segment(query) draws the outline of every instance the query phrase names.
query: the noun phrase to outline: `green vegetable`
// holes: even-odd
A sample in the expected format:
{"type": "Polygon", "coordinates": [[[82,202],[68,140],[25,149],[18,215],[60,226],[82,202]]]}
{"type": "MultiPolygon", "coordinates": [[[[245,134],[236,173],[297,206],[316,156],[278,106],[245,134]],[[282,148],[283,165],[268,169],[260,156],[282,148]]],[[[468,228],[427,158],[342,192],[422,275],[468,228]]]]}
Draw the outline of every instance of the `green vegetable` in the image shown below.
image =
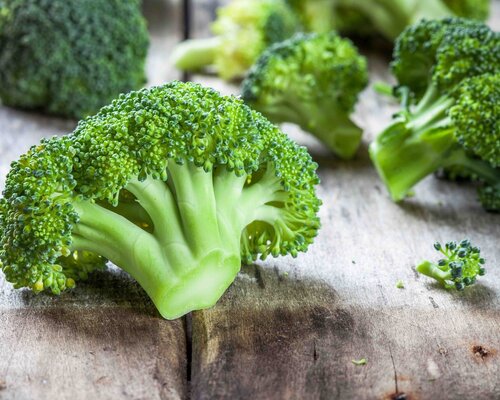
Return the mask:
{"type": "Polygon", "coordinates": [[[473,19],[481,20],[483,21],[487,19],[489,14],[490,8],[490,0],[442,0],[445,4],[456,16],[473,19]]]}
{"type": "Polygon", "coordinates": [[[456,242],[447,242],[444,247],[438,242],[434,244],[435,249],[446,257],[435,263],[426,260],[417,266],[417,271],[438,281],[444,287],[448,289],[455,288],[462,291],[466,286],[470,286],[476,282],[476,278],[485,274],[484,264],[486,259],[480,257],[480,249],[471,245],[470,241],[466,239],[457,244],[456,242]]]}
{"type": "Polygon", "coordinates": [[[405,287],[404,282],[402,280],[398,280],[396,283],[396,288],[400,289],[404,289],[405,287]]]}
{"type": "Polygon", "coordinates": [[[447,168],[463,175],[473,176],[483,183],[479,193],[480,202],[487,210],[500,211],[500,51],[500,34],[492,31],[484,24],[460,19],[447,19],[436,21],[424,21],[406,30],[397,40],[392,68],[399,82],[398,92],[402,95],[402,109],[395,117],[394,122],[383,131],[370,146],[371,158],[395,201],[403,200],[416,184],[430,174],[442,168],[447,168]]]}
{"type": "Polygon", "coordinates": [[[261,112],[275,123],[290,122],[313,134],[339,156],[346,159],[353,157],[361,142],[362,130],[349,117],[360,93],[368,82],[366,59],[360,55],[354,45],[347,39],[340,38],[337,34],[332,32],[324,34],[298,34],[290,39],[272,46],[263,53],[242,84],[242,98],[252,107],[261,112]]]}
{"type": "Polygon", "coordinates": [[[108,259],[133,276],[145,290],[166,319],[176,318],[190,311],[212,306],[234,280],[242,262],[251,264],[255,259],[289,254],[295,256],[308,248],[319,228],[317,213],[320,203],[315,194],[315,186],[319,181],[315,171],[317,167],[305,149],[297,145],[264,118],[233,97],[225,97],[213,90],[191,83],[173,83],[123,95],[96,115],[81,121],[72,135],[44,140],[11,165],[0,206],[0,257],[6,277],[16,288],[28,287],[37,292],[48,290],[55,294],[72,287],[94,269],[102,269],[108,259]]]}
{"type": "Polygon", "coordinates": [[[366,365],[367,364],[367,360],[364,358],[357,360],[351,360],[352,363],[358,366],[366,365]]]}
{"type": "Polygon", "coordinates": [[[327,32],[333,29],[345,34],[364,35],[381,35],[392,41],[409,25],[416,23],[423,18],[432,18],[436,19],[453,16],[465,17],[475,19],[484,20],[488,17],[490,0],[310,0],[306,1],[300,0],[287,0],[291,7],[296,11],[307,30],[314,32],[327,32]]]}
{"type": "Polygon", "coordinates": [[[266,47],[273,43],[281,41],[291,36],[299,28],[297,19],[295,15],[282,0],[234,0],[227,5],[218,9],[217,19],[211,27],[215,37],[204,39],[190,39],[179,44],[175,49],[172,55],[172,61],[177,68],[183,70],[196,70],[213,65],[220,77],[226,80],[242,77],[266,47]]]}
{"type": "Polygon", "coordinates": [[[138,0],[71,0],[0,0],[0,97],[5,105],[29,109],[40,109],[48,113],[78,118],[94,113],[121,93],[141,87],[146,81],[144,68],[149,38],[138,0]]]}

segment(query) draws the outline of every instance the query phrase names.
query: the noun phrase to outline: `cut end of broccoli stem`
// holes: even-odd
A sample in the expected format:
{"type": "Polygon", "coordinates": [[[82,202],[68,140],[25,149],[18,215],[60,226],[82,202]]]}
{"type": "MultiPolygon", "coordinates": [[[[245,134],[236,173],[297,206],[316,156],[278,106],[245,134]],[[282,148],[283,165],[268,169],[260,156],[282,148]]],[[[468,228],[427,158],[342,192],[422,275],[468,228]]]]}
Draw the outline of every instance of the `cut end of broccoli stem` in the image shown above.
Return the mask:
{"type": "Polygon", "coordinates": [[[170,58],[175,67],[181,70],[188,71],[198,70],[213,64],[215,59],[216,53],[219,48],[221,41],[219,37],[212,37],[214,38],[196,39],[189,39],[177,45],[174,50],[170,58]]]}
{"type": "Polygon", "coordinates": [[[232,283],[239,271],[241,266],[240,255],[227,255],[220,251],[215,250],[204,257],[196,263],[196,267],[183,277],[172,287],[149,294],[160,313],[165,319],[175,319],[192,311],[209,308],[215,305],[220,298],[232,283]],[[185,289],[189,286],[189,290],[185,289]]]}
{"type": "Polygon", "coordinates": [[[309,131],[339,157],[342,159],[347,160],[353,158],[359,147],[362,138],[363,130],[348,118],[342,118],[338,116],[327,123],[321,122],[317,125],[302,128],[309,131]]]}

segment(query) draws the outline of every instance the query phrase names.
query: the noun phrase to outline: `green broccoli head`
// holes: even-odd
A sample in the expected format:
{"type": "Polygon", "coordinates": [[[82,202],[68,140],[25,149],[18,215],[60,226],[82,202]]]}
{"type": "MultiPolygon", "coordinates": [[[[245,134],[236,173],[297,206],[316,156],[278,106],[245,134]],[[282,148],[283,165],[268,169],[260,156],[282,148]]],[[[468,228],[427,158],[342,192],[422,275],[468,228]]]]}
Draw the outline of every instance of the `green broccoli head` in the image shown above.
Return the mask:
{"type": "Polygon", "coordinates": [[[40,109],[48,113],[77,118],[94,113],[119,94],[142,86],[145,82],[144,64],[149,40],[144,19],[141,14],[138,0],[112,0],[108,1],[92,0],[71,1],[61,0],[3,0],[0,4],[0,97],[5,105],[31,109],[40,109]]]}
{"type": "Polygon", "coordinates": [[[190,83],[174,82],[166,85],[123,95],[96,115],[82,121],[71,135],[44,140],[11,165],[1,203],[0,223],[1,227],[0,258],[6,278],[17,287],[29,287],[36,291],[49,290],[56,294],[67,288],[109,260],[129,273],[141,284],[165,318],[174,318],[193,310],[212,306],[233,281],[242,263],[250,263],[257,259],[306,251],[320,225],[316,214],[321,203],[315,195],[317,166],[304,148],[298,146],[264,118],[234,97],[224,97],[213,90],[190,83]]]}
{"type": "Polygon", "coordinates": [[[395,121],[370,145],[370,154],[381,176],[385,182],[394,200],[402,200],[421,179],[441,168],[447,168],[475,178],[483,182],[489,189],[480,191],[480,199],[486,210],[498,210],[498,188],[500,184],[500,134],[499,130],[500,70],[500,35],[492,31],[483,24],[459,19],[438,21],[424,21],[415,27],[409,28],[397,41],[393,68],[400,85],[398,89],[410,100],[396,116],[395,121]],[[415,60],[411,64],[412,54],[415,60]]]}
{"type": "Polygon", "coordinates": [[[270,44],[281,41],[293,35],[298,28],[298,21],[296,17],[283,0],[236,0],[218,9],[217,18],[212,27],[215,37],[207,39],[190,39],[178,45],[172,56],[173,63],[181,70],[196,70],[210,65],[214,66],[220,77],[227,80],[242,77],[259,56],[270,44]]]}
{"type": "Polygon", "coordinates": [[[355,105],[359,93],[366,85],[368,80],[366,61],[349,40],[340,38],[337,34],[331,32],[323,34],[298,34],[290,39],[272,46],[266,50],[249,73],[242,86],[242,98],[251,106],[261,112],[271,120],[278,123],[287,122],[295,123],[321,140],[334,152],[342,158],[349,158],[354,155],[360,143],[362,130],[351,121],[349,117],[355,105]]]}
{"type": "Polygon", "coordinates": [[[458,244],[455,242],[447,242],[444,247],[438,242],[434,244],[434,248],[441,253],[444,257],[436,263],[425,261],[418,265],[415,269],[420,273],[434,279],[447,289],[453,289],[462,290],[466,287],[474,284],[478,276],[483,276],[485,273],[485,259],[480,256],[480,248],[472,246],[469,240],[465,239],[458,244]]]}

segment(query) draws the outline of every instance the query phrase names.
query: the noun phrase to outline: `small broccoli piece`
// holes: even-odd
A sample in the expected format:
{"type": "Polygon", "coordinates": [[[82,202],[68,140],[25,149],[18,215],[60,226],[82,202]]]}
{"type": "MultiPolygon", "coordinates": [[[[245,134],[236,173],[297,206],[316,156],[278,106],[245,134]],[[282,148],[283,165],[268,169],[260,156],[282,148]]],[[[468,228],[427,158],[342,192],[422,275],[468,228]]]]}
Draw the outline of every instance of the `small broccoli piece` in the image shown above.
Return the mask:
{"type": "Polygon", "coordinates": [[[145,22],[140,10],[139,0],[82,0],[78,1],[56,0],[2,0],[0,4],[0,97],[5,105],[29,109],[39,109],[51,114],[79,118],[94,113],[121,93],[141,87],[146,81],[144,69],[149,39],[145,22]]]}
{"type": "Polygon", "coordinates": [[[448,289],[455,288],[462,291],[466,286],[470,286],[476,282],[477,276],[483,276],[485,273],[485,259],[480,257],[480,249],[471,245],[470,241],[466,239],[461,241],[457,246],[456,242],[447,242],[444,247],[439,243],[434,243],[434,248],[446,257],[435,263],[424,261],[415,268],[420,273],[430,277],[438,281],[444,287],[448,289]]]}
{"type": "Polygon", "coordinates": [[[183,70],[197,70],[213,64],[219,76],[226,80],[242,77],[259,56],[270,44],[281,41],[293,35],[299,28],[298,20],[290,8],[281,0],[235,0],[227,5],[218,9],[217,19],[211,27],[215,37],[204,39],[190,39],[179,44],[175,49],[172,55],[172,61],[177,68],[183,70]]]}
{"type": "Polygon", "coordinates": [[[354,155],[361,141],[362,131],[349,117],[357,100],[359,92],[366,86],[368,80],[366,61],[349,40],[340,38],[337,34],[331,32],[323,34],[298,34],[290,39],[272,46],[263,53],[242,84],[242,96],[244,101],[276,123],[289,122],[297,124],[303,129],[311,133],[324,143],[335,153],[342,158],[348,159],[354,155]]]}
{"type": "Polygon", "coordinates": [[[402,200],[420,180],[440,169],[446,168],[481,181],[489,188],[480,190],[480,201],[486,209],[498,212],[500,179],[500,52],[500,36],[481,23],[457,19],[447,19],[439,21],[424,21],[406,30],[396,42],[393,70],[400,84],[399,91],[405,94],[411,104],[403,104],[402,109],[395,117],[394,123],[384,130],[370,146],[371,158],[395,201],[402,200]]]}
{"type": "Polygon", "coordinates": [[[321,201],[315,196],[315,186],[319,181],[315,171],[317,167],[305,149],[297,145],[267,120],[234,97],[225,97],[213,90],[191,83],[174,82],[165,85],[122,95],[96,115],[81,121],[71,135],[44,140],[11,165],[0,206],[0,259],[5,276],[16,288],[28,287],[36,291],[48,290],[56,294],[75,285],[75,281],[85,278],[92,270],[99,269],[109,260],[133,276],[145,290],[165,318],[176,318],[190,311],[212,306],[233,281],[242,263],[251,263],[257,259],[306,251],[320,227],[317,212],[321,201]]]}

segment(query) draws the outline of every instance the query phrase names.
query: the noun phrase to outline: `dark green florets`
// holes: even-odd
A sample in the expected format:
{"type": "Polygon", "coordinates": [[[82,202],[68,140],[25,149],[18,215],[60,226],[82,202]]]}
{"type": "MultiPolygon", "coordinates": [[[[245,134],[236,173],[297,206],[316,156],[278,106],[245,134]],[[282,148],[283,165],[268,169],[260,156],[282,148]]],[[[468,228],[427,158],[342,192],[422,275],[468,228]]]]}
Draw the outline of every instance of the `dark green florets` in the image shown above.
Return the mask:
{"type": "Polygon", "coordinates": [[[435,243],[434,248],[446,257],[441,259],[436,263],[425,261],[416,268],[418,272],[435,279],[447,289],[454,288],[458,290],[462,290],[466,287],[474,284],[478,276],[483,276],[486,272],[484,267],[485,259],[480,256],[480,248],[472,246],[469,240],[465,239],[459,243],[453,242],[446,243],[444,247],[439,243],[435,243]]]}
{"type": "Polygon", "coordinates": [[[397,39],[393,56],[392,70],[398,81],[399,85],[409,88],[417,99],[423,95],[432,81],[441,91],[449,91],[464,78],[495,71],[500,63],[500,55],[497,49],[500,44],[499,34],[494,32],[483,23],[459,18],[448,18],[441,20],[435,20],[423,21],[406,29],[397,39]]]}
{"type": "MultiPolygon", "coordinates": [[[[94,245],[102,249],[108,239],[104,233],[92,233],[92,248],[80,248],[74,243],[91,243],[85,236],[97,219],[89,219],[97,206],[101,215],[110,215],[122,225],[144,228],[134,232],[147,241],[152,240],[140,235],[153,232],[151,219],[157,228],[170,225],[178,217],[174,215],[167,221],[155,220],[156,214],[146,215],[128,189],[131,181],[138,187],[168,180],[180,170],[175,166],[186,165],[184,173],[202,168],[210,178],[207,182],[228,182],[228,189],[251,193],[254,186],[271,199],[267,205],[266,199],[257,197],[234,215],[246,215],[249,223],[234,234],[241,235],[241,260],[251,262],[259,256],[291,254],[306,250],[316,234],[320,224],[316,214],[320,204],[314,189],[319,180],[315,172],[317,167],[305,149],[298,146],[259,114],[234,97],[224,97],[215,91],[190,83],[173,82],[169,84],[122,95],[96,115],[81,121],[73,133],[67,136],[45,140],[12,164],[1,204],[0,222],[2,229],[0,256],[7,279],[17,287],[27,286],[37,291],[49,288],[54,294],[73,286],[75,280],[85,278],[92,270],[102,268],[107,259],[92,251],[94,245]],[[262,207],[262,217],[253,213],[252,207],[262,207]],[[80,241],[74,241],[77,228],[80,241]]],[[[137,262],[142,258],[133,248],[122,248],[117,244],[119,250],[137,262]]],[[[238,218],[230,216],[239,207],[229,202],[231,210],[217,210],[217,215],[228,212],[227,222],[238,218]]],[[[148,289],[152,283],[148,278],[145,288],[156,303],[155,290],[148,289]]],[[[174,197],[182,196],[178,189],[192,188],[187,180],[184,187],[176,186],[174,197]]],[[[111,229],[108,224],[111,234],[123,235],[122,228],[111,229]]],[[[207,225],[208,230],[217,228],[202,219],[198,223],[207,225]]],[[[210,200],[192,198],[188,201],[206,203],[210,200]]],[[[129,269],[118,265],[135,276],[135,265],[129,269]]],[[[168,239],[180,244],[187,239],[175,238],[168,239]]],[[[163,191],[170,193],[168,186],[162,185],[163,191]]],[[[231,198],[231,191],[226,191],[225,198],[231,198]]],[[[178,205],[182,215],[184,203],[178,205]]]]}
{"type": "Polygon", "coordinates": [[[449,114],[456,129],[455,134],[458,142],[469,151],[490,163],[494,167],[500,167],[500,73],[477,76],[463,81],[453,95],[456,100],[455,104],[450,110],[449,114]]]}
{"type": "Polygon", "coordinates": [[[139,88],[146,82],[144,67],[148,44],[148,36],[145,21],[141,14],[139,0],[111,0],[107,1],[93,0],[70,1],[62,0],[3,0],[0,4],[0,97],[6,105],[30,109],[40,109],[49,113],[78,118],[94,113],[120,93],[139,88]]]}
{"type": "Polygon", "coordinates": [[[276,123],[289,122],[297,124],[315,135],[341,157],[350,158],[358,148],[361,132],[349,119],[359,95],[368,82],[366,60],[349,40],[342,38],[331,32],[323,34],[298,34],[290,39],[272,46],[264,52],[250,72],[242,85],[242,98],[250,105],[276,123]],[[339,138],[345,133],[345,139],[339,138]]]}

